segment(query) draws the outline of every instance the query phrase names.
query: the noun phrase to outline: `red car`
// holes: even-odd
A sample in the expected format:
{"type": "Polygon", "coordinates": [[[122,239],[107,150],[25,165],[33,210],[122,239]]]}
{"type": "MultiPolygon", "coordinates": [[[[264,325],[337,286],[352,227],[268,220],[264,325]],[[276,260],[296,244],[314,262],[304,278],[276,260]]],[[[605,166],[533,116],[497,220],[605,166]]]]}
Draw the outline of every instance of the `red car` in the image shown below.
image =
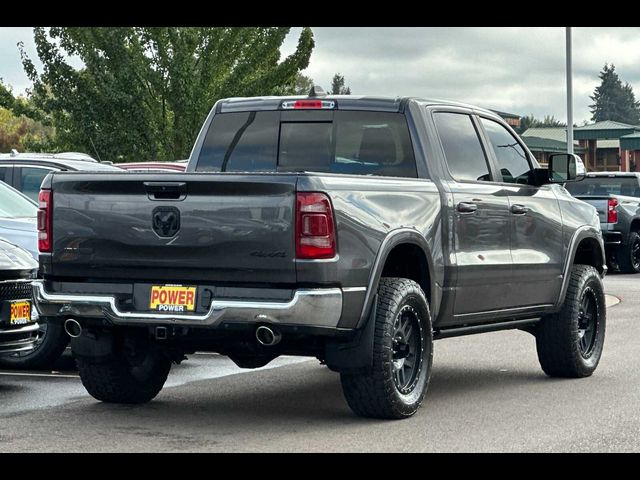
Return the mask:
{"type": "Polygon", "coordinates": [[[168,173],[185,172],[187,164],[178,162],[140,162],[138,163],[121,163],[117,164],[118,167],[135,173],[168,173]]]}

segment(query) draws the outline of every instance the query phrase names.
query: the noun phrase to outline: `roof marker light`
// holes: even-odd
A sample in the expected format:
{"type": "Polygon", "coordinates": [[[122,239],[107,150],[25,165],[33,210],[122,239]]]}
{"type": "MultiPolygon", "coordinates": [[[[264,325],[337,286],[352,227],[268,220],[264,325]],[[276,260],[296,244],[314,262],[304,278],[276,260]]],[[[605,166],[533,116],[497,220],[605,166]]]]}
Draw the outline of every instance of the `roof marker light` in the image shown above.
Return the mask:
{"type": "Polygon", "coordinates": [[[326,100],[317,100],[303,100],[285,101],[281,104],[282,109],[335,109],[335,102],[326,100]]]}

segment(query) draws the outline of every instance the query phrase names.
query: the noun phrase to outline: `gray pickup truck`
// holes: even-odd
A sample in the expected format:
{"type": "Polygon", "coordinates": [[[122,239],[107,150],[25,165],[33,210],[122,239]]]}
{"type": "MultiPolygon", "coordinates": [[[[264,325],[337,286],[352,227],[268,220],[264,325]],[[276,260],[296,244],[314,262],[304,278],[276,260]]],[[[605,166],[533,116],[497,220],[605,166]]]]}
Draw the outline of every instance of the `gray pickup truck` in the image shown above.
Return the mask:
{"type": "Polygon", "coordinates": [[[65,324],[84,386],[93,397],[106,402],[139,403],[153,399],[164,386],[171,364],[198,350],[227,354],[239,367],[258,368],[280,355],[314,356],[340,375],[347,403],[358,415],[381,418],[405,418],[416,412],[426,392],[432,370],[433,339],[518,328],[535,335],[540,365],[548,376],[587,377],[595,371],[603,349],[606,315],[602,279],[607,269],[598,215],[593,207],[573,198],[560,183],[580,179],[580,159],[572,155],[554,155],[548,169],[542,169],[512,129],[492,112],[466,105],[412,98],[384,98],[322,95],[314,88],[308,97],[235,98],[218,101],[203,125],[184,174],[51,173],[44,181],[40,195],[40,263],[43,280],[34,282],[34,295],[40,313],[65,324]]]}
{"type": "Polygon", "coordinates": [[[598,212],[606,250],[608,263],[616,267],[623,273],[640,273],[640,173],[630,172],[600,172],[588,174],[583,182],[567,184],[567,190],[574,196],[594,206],[598,212]]]}

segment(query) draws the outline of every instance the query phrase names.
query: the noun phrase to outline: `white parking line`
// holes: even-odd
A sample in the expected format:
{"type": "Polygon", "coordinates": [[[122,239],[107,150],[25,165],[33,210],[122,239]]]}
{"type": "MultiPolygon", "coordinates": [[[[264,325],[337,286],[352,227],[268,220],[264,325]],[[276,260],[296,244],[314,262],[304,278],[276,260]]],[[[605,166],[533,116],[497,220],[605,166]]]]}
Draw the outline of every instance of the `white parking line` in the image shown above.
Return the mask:
{"type": "Polygon", "coordinates": [[[38,377],[43,377],[66,378],[79,378],[79,375],[58,374],[52,373],[46,374],[48,373],[36,373],[14,372],[0,372],[0,375],[9,376],[15,376],[38,377]]]}

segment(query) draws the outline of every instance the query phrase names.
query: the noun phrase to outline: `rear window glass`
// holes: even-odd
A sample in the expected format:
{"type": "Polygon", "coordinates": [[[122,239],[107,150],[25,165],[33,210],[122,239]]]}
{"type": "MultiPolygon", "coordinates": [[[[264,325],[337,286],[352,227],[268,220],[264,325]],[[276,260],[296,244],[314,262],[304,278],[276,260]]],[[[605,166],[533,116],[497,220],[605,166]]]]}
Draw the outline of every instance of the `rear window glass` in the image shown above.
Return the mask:
{"type": "Polygon", "coordinates": [[[610,194],[636,197],[640,197],[640,187],[637,178],[633,177],[588,177],[581,181],[567,183],[565,188],[573,195],[584,195],[605,196],[610,194]]]}
{"type": "Polygon", "coordinates": [[[331,121],[280,121],[280,111],[246,112],[216,114],[204,142],[195,171],[205,172],[232,171],[306,171],[406,177],[418,177],[406,117],[401,113],[349,111],[334,111],[331,121]]]}

